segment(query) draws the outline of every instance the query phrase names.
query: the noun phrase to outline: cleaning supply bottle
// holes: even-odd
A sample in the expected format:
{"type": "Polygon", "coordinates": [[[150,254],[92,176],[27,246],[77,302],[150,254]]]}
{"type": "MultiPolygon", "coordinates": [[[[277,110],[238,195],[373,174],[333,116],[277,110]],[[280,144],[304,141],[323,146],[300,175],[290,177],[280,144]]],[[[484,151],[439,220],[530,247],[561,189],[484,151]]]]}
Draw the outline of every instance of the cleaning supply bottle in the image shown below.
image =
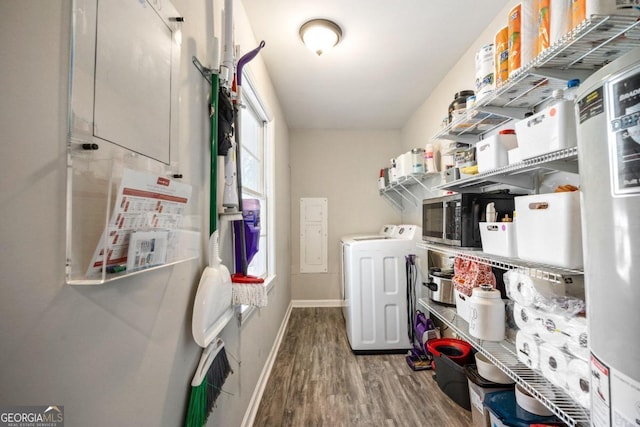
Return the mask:
{"type": "Polygon", "coordinates": [[[565,90],[564,91],[564,98],[571,101],[575,102],[576,94],[580,84],[580,80],[578,79],[572,79],[567,82],[567,86],[565,90]]]}
{"type": "Polygon", "coordinates": [[[438,172],[437,168],[435,164],[434,155],[434,148],[432,144],[426,144],[424,153],[424,157],[425,173],[436,173],[438,172]]]}

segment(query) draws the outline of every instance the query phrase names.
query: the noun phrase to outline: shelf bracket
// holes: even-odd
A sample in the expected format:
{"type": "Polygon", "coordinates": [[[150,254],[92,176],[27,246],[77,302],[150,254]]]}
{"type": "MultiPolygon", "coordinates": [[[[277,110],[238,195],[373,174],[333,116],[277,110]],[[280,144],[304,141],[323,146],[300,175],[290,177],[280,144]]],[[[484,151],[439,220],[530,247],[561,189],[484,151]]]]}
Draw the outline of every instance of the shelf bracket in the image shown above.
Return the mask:
{"type": "Polygon", "coordinates": [[[579,167],[578,162],[572,162],[560,160],[554,160],[544,164],[544,167],[558,171],[562,171],[576,174],[579,173],[579,167]]]}
{"type": "Polygon", "coordinates": [[[558,80],[568,81],[567,75],[568,77],[580,79],[580,81],[583,81],[592,74],[593,74],[593,70],[571,69],[570,74],[567,70],[554,68],[544,67],[533,67],[530,71],[530,73],[543,77],[550,78],[558,80]]]}
{"type": "Polygon", "coordinates": [[[492,176],[486,179],[493,182],[505,184],[515,186],[526,189],[533,190],[536,188],[536,183],[534,177],[531,175],[527,175],[522,174],[518,175],[500,175],[492,176]]]}
{"type": "MultiPolygon", "coordinates": [[[[415,206],[415,202],[406,196],[396,188],[395,187],[391,189],[405,200],[414,204],[415,206]]],[[[400,185],[402,188],[406,190],[406,189],[404,186],[400,185]]],[[[412,195],[414,194],[410,194],[414,197],[416,197],[412,195]]]]}
{"type": "Polygon", "coordinates": [[[504,117],[514,119],[523,119],[526,113],[533,111],[529,108],[511,107],[506,107],[484,106],[479,106],[475,108],[480,111],[504,117]]]}
{"type": "Polygon", "coordinates": [[[192,62],[201,74],[207,81],[211,86],[212,82],[211,75],[213,74],[217,74],[217,70],[211,69],[207,67],[203,66],[196,56],[192,56],[192,62]]]}
{"type": "Polygon", "coordinates": [[[397,208],[402,211],[404,210],[403,206],[395,200],[386,192],[381,192],[381,196],[382,194],[386,200],[387,199],[390,202],[397,208]]]}
{"type": "Polygon", "coordinates": [[[441,134],[443,135],[438,135],[433,139],[441,139],[462,142],[469,144],[475,144],[479,139],[477,135],[463,134],[458,135],[454,134],[441,134]]]}

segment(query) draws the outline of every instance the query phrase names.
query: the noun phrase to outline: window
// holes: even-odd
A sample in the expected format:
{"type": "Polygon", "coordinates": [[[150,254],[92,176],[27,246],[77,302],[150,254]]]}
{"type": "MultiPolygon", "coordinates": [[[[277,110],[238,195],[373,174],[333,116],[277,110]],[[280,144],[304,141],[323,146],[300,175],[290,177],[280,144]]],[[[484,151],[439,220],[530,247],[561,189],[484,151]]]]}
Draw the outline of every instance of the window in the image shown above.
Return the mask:
{"type": "MultiPolygon", "coordinates": [[[[242,88],[242,103],[244,107],[241,112],[241,151],[242,195],[243,200],[252,199],[258,200],[260,205],[260,226],[258,250],[248,266],[248,274],[266,279],[274,273],[274,256],[271,227],[272,219],[272,154],[268,116],[250,80],[245,73],[242,88]]],[[[245,207],[249,206],[249,202],[244,202],[245,207]]]]}

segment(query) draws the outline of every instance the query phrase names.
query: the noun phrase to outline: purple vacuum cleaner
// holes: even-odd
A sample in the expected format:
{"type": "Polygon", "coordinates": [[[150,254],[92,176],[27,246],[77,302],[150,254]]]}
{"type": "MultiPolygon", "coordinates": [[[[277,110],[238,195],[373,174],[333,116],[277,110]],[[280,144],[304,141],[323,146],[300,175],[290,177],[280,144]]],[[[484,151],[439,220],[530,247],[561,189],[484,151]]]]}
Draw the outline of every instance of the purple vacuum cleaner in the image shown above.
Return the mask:
{"type": "Polygon", "coordinates": [[[419,310],[416,310],[413,322],[414,339],[412,343],[412,347],[408,352],[406,356],[406,362],[412,370],[416,371],[432,369],[432,355],[428,352],[426,344],[428,340],[438,338],[439,334],[438,330],[432,320],[419,310]]]}

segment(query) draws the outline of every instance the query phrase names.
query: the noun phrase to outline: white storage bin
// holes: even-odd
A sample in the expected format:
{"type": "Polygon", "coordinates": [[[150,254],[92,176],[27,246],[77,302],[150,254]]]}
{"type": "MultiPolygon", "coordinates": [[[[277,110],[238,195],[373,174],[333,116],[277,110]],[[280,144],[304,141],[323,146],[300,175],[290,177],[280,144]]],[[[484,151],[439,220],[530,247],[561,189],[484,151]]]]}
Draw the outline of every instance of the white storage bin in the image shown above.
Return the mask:
{"type": "Polygon", "coordinates": [[[459,292],[457,289],[454,289],[456,306],[456,311],[459,316],[463,319],[468,322],[470,313],[470,306],[469,301],[471,297],[459,292]]]}
{"type": "Polygon", "coordinates": [[[580,208],[580,195],[578,190],[574,192],[561,192],[527,196],[515,197],[516,218],[517,248],[519,258],[526,260],[564,268],[579,269],[583,267],[582,242],[580,208]]]}
{"type": "Polygon", "coordinates": [[[509,222],[479,222],[482,245],[482,249],[485,253],[490,254],[507,257],[518,257],[517,246],[516,229],[515,223],[509,222]]]}
{"type": "Polygon", "coordinates": [[[516,131],[518,138],[519,156],[523,159],[534,157],[550,152],[578,145],[577,144],[575,114],[574,109],[574,103],[563,99],[559,99],[554,103],[546,107],[541,111],[516,123],[516,131]]]}
{"type": "Polygon", "coordinates": [[[515,164],[521,162],[523,159],[521,155],[520,148],[517,147],[508,151],[508,164],[515,164]]]}
{"type": "Polygon", "coordinates": [[[479,173],[481,173],[508,165],[508,150],[516,148],[518,144],[514,130],[510,129],[501,131],[497,134],[479,142],[476,145],[476,157],[479,173]]]}

